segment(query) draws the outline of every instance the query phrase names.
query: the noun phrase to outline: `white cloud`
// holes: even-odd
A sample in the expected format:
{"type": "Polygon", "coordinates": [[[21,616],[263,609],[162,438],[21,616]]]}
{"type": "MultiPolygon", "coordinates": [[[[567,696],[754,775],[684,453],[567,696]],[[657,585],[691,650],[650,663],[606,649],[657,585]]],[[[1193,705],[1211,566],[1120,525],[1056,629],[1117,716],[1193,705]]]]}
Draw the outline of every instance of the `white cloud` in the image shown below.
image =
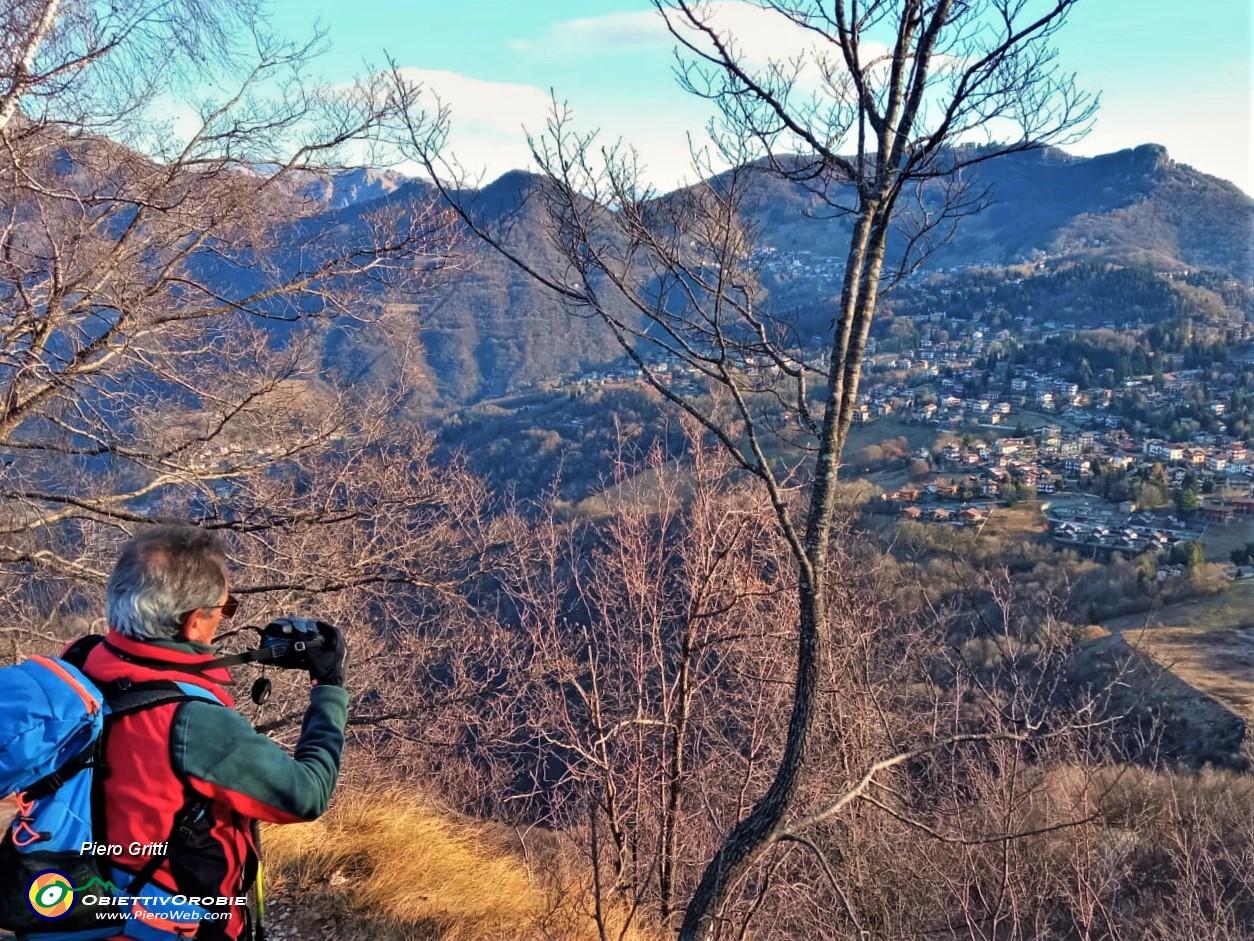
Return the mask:
{"type": "MultiPolygon", "coordinates": [[[[689,148],[709,145],[705,129],[713,107],[680,91],[667,82],[664,100],[647,92],[630,98],[595,81],[580,85],[577,80],[555,88],[560,101],[572,107],[576,132],[600,131],[599,146],[621,140],[635,148],[647,183],[664,189],[697,179],[689,148]]],[[[535,86],[482,81],[462,74],[407,68],[407,77],[420,82],[450,108],[452,117],[447,152],[470,173],[490,180],[509,169],[533,167],[523,128],[535,135],[543,131],[552,107],[551,96],[535,86]]],[[[513,42],[509,47],[535,61],[576,63],[571,74],[576,76],[621,52],[638,58],[649,48],[666,51],[676,42],[659,15],[652,10],[575,19],[555,23],[539,36],[513,42]]],[[[821,86],[825,59],[833,51],[819,38],[777,14],[741,0],[715,0],[700,8],[721,38],[751,67],[762,68],[773,62],[797,61],[798,94],[810,94],[821,86]]],[[[707,48],[709,41],[681,23],[672,12],[672,22],[695,42],[707,48]]],[[[878,55],[883,47],[865,40],[867,55],[878,55]]]]}
{"type": "MultiPolygon", "coordinates": [[[[451,111],[450,131],[445,157],[454,158],[472,179],[492,180],[508,170],[531,167],[532,161],[526,139],[526,132],[537,133],[542,131],[552,107],[550,95],[532,85],[488,81],[449,71],[407,68],[402,71],[406,78],[422,86],[424,103],[433,109],[437,102],[451,111]]],[[[412,172],[413,167],[401,167],[412,172]]]]}
{"type": "Polygon", "coordinates": [[[543,34],[531,39],[516,39],[507,43],[510,49],[527,54],[538,59],[547,59],[604,54],[607,50],[634,51],[644,47],[669,45],[671,39],[660,17],[650,10],[627,13],[614,13],[596,17],[581,18],[554,23],[543,34]]]}
{"type": "MultiPolygon", "coordinates": [[[[537,170],[526,137],[543,135],[554,105],[550,93],[531,85],[488,81],[449,71],[404,68],[404,77],[422,86],[425,106],[433,109],[438,103],[449,109],[449,135],[442,157],[463,172],[469,181],[490,182],[511,169],[537,170]]],[[[657,102],[645,96],[628,104],[607,105],[594,90],[580,88],[574,98],[562,102],[569,107],[573,121],[571,129],[580,134],[598,132],[595,152],[620,140],[635,148],[644,181],[664,190],[698,178],[691,166],[689,135],[701,142],[705,141],[700,108],[680,107],[657,108],[657,102]]],[[[420,167],[402,163],[395,168],[409,174],[420,175],[420,167]]]]}
{"type": "MultiPolygon", "coordinates": [[[[543,33],[533,38],[510,42],[509,47],[538,59],[597,58],[618,53],[634,53],[645,47],[669,48],[675,41],[661,15],[651,10],[568,20],[554,23],[543,33]]],[[[795,24],[782,15],[741,0],[714,0],[696,6],[697,16],[749,62],[759,66],[800,56],[812,59],[826,54],[830,47],[817,35],[795,24]]],[[[671,11],[667,17],[680,34],[691,39],[699,48],[711,50],[710,40],[688,22],[682,13],[671,11]]],[[[881,51],[884,47],[876,45],[873,52],[881,51]]]]}
{"type": "MultiPolygon", "coordinates": [[[[687,95],[672,84],[664,59],[677,42],[661,16],[653,9],[555,22],[540,34],[510,43],[508,47],[534,62],[554,65],[561,62],[572,75],[591,69],[614,71],[625,61],[641,62],[641,67],[656,69],[657,79],[649,77],[643,85],[659,89],[639,95],[640,100],[626,101],[621,93],[599,98],[593,81],[587,87],[558,85],[558,95],[573,105],[579,130],[601,129],[603,143],[621,138],[635,147],[651,183],[662,188],[693,180],[689,135],[699,147],[709,142],[704,128],[713,111],[712,105],[687,95]],[[618,102],[611,111],[602,104],[606,98],[618,102]],[[663,90],[654,81],[666,82],[663,90]]],[[[778,63],[787,77],[795,81],[795,95],[823,94],[825,71],[834,51],[829,43],[778,14],[742,0],[713,0],[697,5],[697,12],[736,57],[756,71],[778,63]]],[[[682,14],[670,11],[670,24],[698,48],[713,52],[710,38],[686,22],[682,14]]],[[[885,47],[864,39],[867,56],[878,56],[885,47]]]]}

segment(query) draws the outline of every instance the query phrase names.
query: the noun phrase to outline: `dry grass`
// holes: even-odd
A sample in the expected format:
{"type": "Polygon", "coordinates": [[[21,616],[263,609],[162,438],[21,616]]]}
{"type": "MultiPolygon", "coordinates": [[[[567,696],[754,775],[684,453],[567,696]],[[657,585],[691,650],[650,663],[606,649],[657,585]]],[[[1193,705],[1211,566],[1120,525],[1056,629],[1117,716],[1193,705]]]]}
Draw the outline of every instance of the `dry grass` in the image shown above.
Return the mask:
{"type": "MultiPolygon", "coordinates": [[[[351,917],[352,937],[414,941],[531,941],[580,941],[597,937],[586,889],[549,862],[530,866],[502,829],[436,811],[408,794],[395,792],[376,795],[342,794],[328,814],[314,823],[267,827],[262,840],[270,894],[294,900],[294,908],[322,913],[321,922],[351,917]]],[[[625,941],[644,941],[648,936],[632,930],[625,935],[625,941]]]]}
{"type": "Polygon", "coordinates": [[[1254,722],[1254,628],[1248,622],[1244,625],[1214,631],[1180,628],[1167,628],[1145,631],[1143,637],[1132,639],[1137,646],[1188,683],[1209,694],[1249,722],[1254,722]]]}
{"type": "Polygon", "coordinates": [[[1148,612],[1141,612],[1105,620],[1102,625],[1112,632],[1134,631],[1144,628],[1169,627],[1198,628],[1210,630],[1228,628],[1241,624],[1249,618],[1254,599],[1254,580],[1241,580],[1231,584],[1227,591],[1197,599],[1192,599],[1164,606],[1148,612]]]}
{"type": "Polygon", "coordinates": [[[1254,617],[1251,612],[1254,601],[1254,580],[1245,580],[1233,584],[1228,591],[1201,599],[1170,605],[1157,610],[1108,620],[1103,625],[1113,633],[1122,633],[1125,639],[1188,683],[1208,694],[1250,722],[1254,721],[1254,617]]]}
{"type": "Polygon", "coordinates": [[[988,521],[981,531],[981,535],[992,538],[1013,539],[1039,537],[1047,530],[1040,503],[1036,501],[1023,501],[1011,507],[997,507],[990,515],[988,521]]]}
{"type": "Polygon", "coordinates": [[[867,445],[876,445],[897,437],[905,437],[911,451],[921,448],[929,448],[934,445],[940,432],[939,426],[913,424],[891,418],[883,418],[867,424],[854,424],[849,430],[844,452],[851,455],[867,445]]]}
{"type": "Polygon", "coordinates": [[[1111,744],[1139,760],[1179,763],[1194,768],[1209,764],[1236,769],[1242,765],[1240,752],[1245,726],[1238,698],[1220,682],[1225,674],[1215,669],[1191,671],[1175,657],[1163,655],[1161,630],[1096,637],[1075,647],[1065,669],[1068,687],[1083,700],[1091,691],[1110,723],[1111,744]]]}

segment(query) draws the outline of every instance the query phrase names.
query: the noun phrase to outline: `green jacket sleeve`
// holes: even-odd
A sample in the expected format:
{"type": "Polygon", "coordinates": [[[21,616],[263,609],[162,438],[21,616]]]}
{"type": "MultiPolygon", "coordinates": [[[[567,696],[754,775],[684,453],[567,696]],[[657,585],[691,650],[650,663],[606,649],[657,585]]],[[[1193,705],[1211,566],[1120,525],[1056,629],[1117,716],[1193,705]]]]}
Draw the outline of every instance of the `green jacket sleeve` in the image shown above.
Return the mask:
{"type": "Polygon", "coordinates": [[[346,691],[336,686],[314,686],[294,755],[252,728],[248,720],[233,709],[195,700],[181,705],[174,721],[171,744],[173,765],[199,794],[224,802],[243,815],[264,821],[284,823],[315,819],[326,811],[338,776],[344,739],[348,700],[346,691]]]}

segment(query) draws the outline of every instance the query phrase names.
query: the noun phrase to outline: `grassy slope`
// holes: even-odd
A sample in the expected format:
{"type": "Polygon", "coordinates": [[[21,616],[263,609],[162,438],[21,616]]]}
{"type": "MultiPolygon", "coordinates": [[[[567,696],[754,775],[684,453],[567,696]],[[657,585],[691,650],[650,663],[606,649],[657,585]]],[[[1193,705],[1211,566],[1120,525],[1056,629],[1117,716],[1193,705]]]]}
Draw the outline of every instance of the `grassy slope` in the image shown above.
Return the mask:
{"type": "MultiPolygon", "coordinates": [[[[365,795],[340,790],[330,812],[314,823],[265,827],[263,845],[272,938],[281,941],[318,937],[330,941],[520,941],[544,938],[553,941],[580,941],[597,937],[583,873],[566,867],[558,837],[533,833],[525,847],[512,831],[488,823],[460,818],[432,808],[410,790],[365,795]]],[[[632,929],[613,935],[627,941],[645,941],[649,936],[632,929]]]]}
{"type": "Polygon", "coordinates": [[[1211,523],[1206,529],[1202,541],[1207,561],[1228,563],[1232,549],[1242,548],[1245,544],[1254,541],[1254,518],[1246,517],[1224,524],[1211,523]]]}
{"type": "Polygon", "coordinates": [[[1113,633],[1121,633],[1126,641],[1140,649],[1194,687],[1210,695],[1250,723],[1254,723],[1254,619],[1250,614],[1254,596],[1254,580],[1234,583],[1229,591],[1197,600],[1166,606],[1155,611],[1116,618],[1102,624],[1113,633]]]}
{"type": "MultiPolygon", "coordinates": [[[[266,923],[271,941],[527,941],[591,941],[597,937],[584,873],[565,866],[559,837],[532,834],[525,853],[517,838],[500,826],[460,818],[428,807],[411,792],[364,795],[339,789],[331,812],[313,823],[265,827],[262,841],[268,911],[266,923]]],[[[612,935],[625,941],[650,941],[653,936],[633,928],[612,935]]],[[[17,809],[11,798],[0,798],[0,820],[7,820],[17,809]]]]}

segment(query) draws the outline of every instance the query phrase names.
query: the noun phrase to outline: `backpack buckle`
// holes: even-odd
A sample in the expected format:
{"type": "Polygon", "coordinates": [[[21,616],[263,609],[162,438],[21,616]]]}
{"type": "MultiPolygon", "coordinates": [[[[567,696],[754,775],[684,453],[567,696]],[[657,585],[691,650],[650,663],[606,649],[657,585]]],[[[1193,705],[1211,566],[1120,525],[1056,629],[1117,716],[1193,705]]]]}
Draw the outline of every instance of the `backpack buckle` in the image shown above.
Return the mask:
{"type": "Polygon", "coordinates": [[[51,833],[35,830],[31,825],[34,821],[34,817],[27,815],[18,815],[15,820],[11,833],[12,844],[20,849],[24,849],[37,843],[44,842],[51,838],[51,833]]]}
{"type": "Polygon", "coordinates": [[[201,821],[208,810],[209,804],[201,799],[188,805],[181,811],[176,823],[175,834],[180,844],[185,845],[191,844],[195,834],[195,825],[201,821]]]}

